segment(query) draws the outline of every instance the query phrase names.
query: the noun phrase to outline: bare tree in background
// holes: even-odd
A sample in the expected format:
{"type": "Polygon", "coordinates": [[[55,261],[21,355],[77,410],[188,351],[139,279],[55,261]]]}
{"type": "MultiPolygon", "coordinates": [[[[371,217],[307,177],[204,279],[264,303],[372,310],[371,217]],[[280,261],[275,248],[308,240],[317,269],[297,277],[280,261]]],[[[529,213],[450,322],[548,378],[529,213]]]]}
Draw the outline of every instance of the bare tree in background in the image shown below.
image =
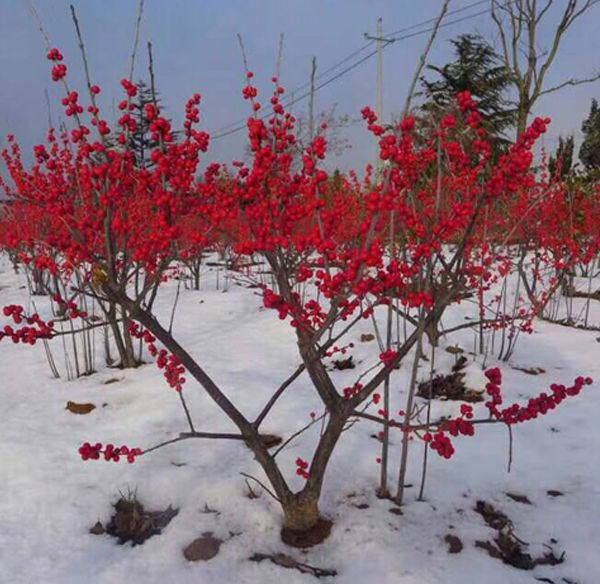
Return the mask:
{"type": "Polygon", "coordinates": [[[568,86],[574,86],[600,80],[600,71],[586,78],[572,78],[550,87],[545,86],[547,74],[554,62],[565,34],[577,20],[597,4],[600,0],[514,0],[491,0],[491,14],[499,32],[502,48],[501,52],[506,65],[513,73],[515,86],[517,91],[517,137],[526,129],[529,116],[539,98],[568,86]],[[548,49],[541,49],[538,42],[543,24],[550,21],[549,15],[559,10],[560,17],[553,28],[548,49]]]}
{"type": "MultiPolygon", "coordinates": [[[[344,131],[357,123],[358,119],[346,114],[336,114],[337,104],[334,104],[331,108],[322,111],[313,117],[313,123],[315,128],[320,128],[325,123],[327,127],[327,131],[326,135],[328,150],[332,155],[339,156],[352,147],[348,138],[344,137],[344,131]]],[[[299,112],[296,116],[296,127],[298,131],[298,142],[301,151],[308,145],[310,139],[310,113],[299,112]]]]}

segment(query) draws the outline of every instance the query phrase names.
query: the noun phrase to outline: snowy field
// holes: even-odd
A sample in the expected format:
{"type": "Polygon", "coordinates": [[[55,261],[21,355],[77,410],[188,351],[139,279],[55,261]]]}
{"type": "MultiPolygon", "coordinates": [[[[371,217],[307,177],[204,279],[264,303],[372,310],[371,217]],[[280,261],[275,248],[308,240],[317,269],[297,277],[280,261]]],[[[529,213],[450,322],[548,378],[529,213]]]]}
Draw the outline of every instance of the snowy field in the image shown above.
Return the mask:
{"type": "MultiPolygon", "coordinates": [[[[199,583],[234,584],[301,583],[317,581],[313,576],[265,562],[249,562],[251,555],[285,553],[309,565],[336,570],[339,575],[321,581],[348,584],[534,584],[538,581],[560,584],[598,584],[600,573],[600,334],[536,321],[534,334],[521,336],[516,352],[509,363],[486,362],[503,370],[503,393],[509,402],[534,397],[554,382],[570,384],[577,375],[588,375],[598,382],[541,419],[515,427],[512,471],[507,474],[508,434],[503,426],[478,426],[476,438],[455,438],[456,455],[449,462],[431,453],[424,503],[417,501],[423,446],[416,442],[411,451],[407,496],[400,515],[389,511],[394,503],[377,498],[379,442],[372,437],[378,429],[364,420],[345,433],[327,474],[321,511],[334,521],[332,534],[323,544],[305,551],[286,547],[280,540],[281,511],[265,493],[251,500],[241,471],[262,478],[261,470],[243,443],[187,440],[144,456],[134,464],[81,461],[76,449],[86,440],[145,447],[176,437],[187,426],[179,401],[151,360],[137,370],[108,369],[103,363],[101,335],[97,335],[96,375],[69,382],[51,377],[42,343],[30,348],[4,340],[0,345],[0,584],[195,584],[199,583]],[[89,530],[98,521],[107,523],[119,494],[133,491],[149,509],[179,508],[179,513],[163,531],[139,546],[119,545],[108,535],[90,535],[89,530]],[[526,549],[534,558],[544,554],[548,545],[566,557],[562,564],[522,572],[491,557],[474,542],[494,540],[495,533],[473,509],[480,499],[492,504],[512,519],[515,534],[530,546],[526,549]],[[217,556],[207,562],[187,562],[181,550],[206,531],[224,541],[217,556]],[[65,408],[67,401],[94,403],[97,409],[86,415],[75,415],[65,408]],[[456,535],[465,546],[460,553],[450,555],[446,535],[456,535]],[[545,372],[532,376],[517,368],[541,368],[545,372]]],[[[299,365],[293,330],[265,308],[254,290],[232,284],[217,291],[214,272],[206,273],[200,292],[182,289],[174,329],[177,338],[251,418],[270,394],[299,365]]],[[[307,423],[319,404],[306,376],[300,376],[275,409],[263,430],[286,438],[307,423]]],[[[199,429],[226,432],[235,430],[191,379],[185,392],[199,429]]],[[[464,347],[471,362],[467,377],[474,389],[484,388],[481,358],[470,355],[473,333],[464,331],[443,342],[436,356],[436,370],[447,373],[457,357],[443,350],[447,343],[464,347]]],[[[0,304],[30,305],[24,275],[15,275],[9,263],[0,258],[0,304]]],[[[374,332],[367,320],[352,332],[358,369],[331,373],[339,387],[350,385],[378,351],[359,341],[360,334],[374,332]]],[[[294,476],[296,457],[310,458],[318,433],[318,425],[291,443],[281,456],[286,476],[294,476]]],[[[411,365],[408,359],[392,379],[393,411],[403,408],[411,365]]],[[[162,289],[158,313],[167,323],[178,283],[170,282],[162,289]]],[[[393,435],[390,480],[395,485],[399,452],[399,435],[393,435]]],[[[459,413],[460,402],[436,403],[435,415],[459,413]]],[[[466,304],[453,309],[445,325],[462,322],[470,307],[466,304]]],[[[50,343],[58,366],[62,365],[61,343],[56,339],[50,343]]],[[[48,299],[34,298],[40,314],[49,316],[48,299]]],[[[422,363],[419,377],[429,378],[429,363],[422,363]]],[[[475,404],[476,417],[485,416],[485,405],[475,404]]],[[[9,322],[0,314],[0,327],[9,322]]]]}

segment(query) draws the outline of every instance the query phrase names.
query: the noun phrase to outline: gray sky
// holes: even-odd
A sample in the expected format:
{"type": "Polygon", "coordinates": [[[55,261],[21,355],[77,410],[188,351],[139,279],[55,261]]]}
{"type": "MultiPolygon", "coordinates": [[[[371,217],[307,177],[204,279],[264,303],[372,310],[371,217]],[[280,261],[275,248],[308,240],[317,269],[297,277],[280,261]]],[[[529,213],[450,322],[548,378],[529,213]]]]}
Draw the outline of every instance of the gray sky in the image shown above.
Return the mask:
{"type": "MultiPolygon", "coordinates": [[[[147,77],[146,42],[153,42],[157,85],[169,116],[179,123],[185,102],[196,90],[203,95],[202,127],[211,132],[247,116],[249,104],[242,99],[243,66],[236,34],[243,34],[250,64],[265,103],[271,89],[270,78],[274,73],[280,33],[286,34],[281,83],[290,91],[309,80],[311,56],[318,58],[318,70],[323,71],[365,44],[364,32],[374,33],[378,16],[383,18],[384,30],[390,33],[436,16],[442,0],[146,0],[135,78],[147,77]]],[[[21,0],[0,0],[0,136],[13,132],[25,150],[43,140],[48,118],[44,89],[49,91],[54,124],[60,112],[61,88],[50,81],[50,66],[38,28],[21,0]]],[[[100,102],[106,118],[112,121],[112,103],[123,98],[119,82],[128,72],[138,0],[74,0],[86,43],[92,78],[103,90],[100,102]]],[[[600,67],[597,36],[600,23],[600,5],[576,24],[564,39],[563,48],[547,80],[552,85],[574,76],[583,76],[600,67]]],[[[337,106],[337,113],[358,117],[363,105],[375,106],[375,59],[370,60],[316,94],[316,111],[337,106]]],[[[401,110],[418,57],[426,42],[427,34],[390,45],[384,53],[384,117],[401,110]]],[[[33,0],[53,45],[65,54],[71,86],[83,93],[82,66],[67,0],[33,0]]],[[[559,132],[579,132],[582,118],[587,115],[591,96],[600,97],[600,83],[566,89],[541,101],[537,113],[553,117],[552,129],[545,141],[553,149],[559,132]]],[[[487,14],[443,29],[430,56],[430,63],[443,64],[451,57],[448,40],[463,32],[479,32],[494,43],[496,34],[487,14]]],[[[361,123],[346,132],[354,147],[338,159],[332,159],[329,165],[344,168],[369,162],[374,153],[373,142],[361,123]]],[[[241,132],[214,142],[208,159],[228,161],[242,154],[245,134],[241,132]]],[[[474,0],[452,0],[451,10],[472,4],[474,0]]],[[[484,6],[456,15],[451,20],[481,11],[484,6]]],[[[541,35],[540,46],[547,46],[548,34],[541,35]]],[[[295,106],[295,112],[307,108],[305,102],[295,106]]],[[[556,0],[558,8],[567,0],[556,0]]]]}

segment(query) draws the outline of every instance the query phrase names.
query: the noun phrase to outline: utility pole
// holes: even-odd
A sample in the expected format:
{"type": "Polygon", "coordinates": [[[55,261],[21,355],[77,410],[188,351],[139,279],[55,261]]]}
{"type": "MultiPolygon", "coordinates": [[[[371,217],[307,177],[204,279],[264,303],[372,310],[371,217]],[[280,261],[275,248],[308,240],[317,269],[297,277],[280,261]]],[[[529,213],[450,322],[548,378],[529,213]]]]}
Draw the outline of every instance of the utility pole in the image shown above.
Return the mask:
{"type": "MultiPolygon", "coordinates": [[[[383,49],[384,43],[387,44],[395,41],[397,39],[386,39],[383,35],[383,22],[381,16],[377,22],[376,36],[374,37],[366,33],[364,35],[365,39],[376,41],[377,55],[376,90],[376,114],[378,118],[378,123],[382,124],[383,110],[383,49]]],[[[376,174],[379,178],[381,171],[381,162],[379,155],[378,143],[376,141],[376,174]]]]}
{"type": "MultiPolygon", "coordinates": [[[[379,124],[382,124],[383,97],[382,93],[383,75],[382,51],[383,43],[382,39],[383,35],[383,27],[381,16],[378,20],[376,33],[377,37],[377,68],[376,91],[376,112],[379,124]]],[[[378,150],[378,145],[376,142],[376,176],[378,180],[381,173],[381,161],[378,150]]]]}
{"type": "Polygon", "coordinates": [[[313,55],[311,63],[310,89],[309,104],[309,139],[311,144],[313,143],[315,131],[314,126],[314,105],[315,83],[315,78],[317,65],[317,61],[315,56],[313,55]]]}
{"type": "Polygon", "coordinates": [[[383,98],[382,94],[383,72],[382,54],[383,40],[383,29],[382,18],[380,17],[377,23],[377,35],[376,39],[377,47],[377,68],[376,91],[376,113],[380,124],[382,121],[383,98]]]}

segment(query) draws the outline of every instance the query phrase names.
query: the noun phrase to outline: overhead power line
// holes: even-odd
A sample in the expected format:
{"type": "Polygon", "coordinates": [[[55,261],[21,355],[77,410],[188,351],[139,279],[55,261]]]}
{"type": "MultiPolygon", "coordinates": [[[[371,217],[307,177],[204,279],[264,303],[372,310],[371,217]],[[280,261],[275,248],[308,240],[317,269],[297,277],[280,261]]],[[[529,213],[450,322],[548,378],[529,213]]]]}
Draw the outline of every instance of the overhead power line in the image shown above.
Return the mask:
{"type": "MultiPolygon", "coordinates": [[[[470,10],[479,6],[489,5],[489,0],[479,0],[463,7],[448,11],[446,15],[447,17],[452,16],[470,10]]],[[[433,24],[437,21],[438,17],[436,16],[422,22],[399,29],[395,31],[389,32],[386,36],[393,36],[407,32],[415,28],[428,24],[433,24]]]]}
{"type": "MultiPolygon", "coordinates": [[[[385,37],[387,41],[383,48],[384,49],[397,42],[404,41],[432,31],[433,27],[414,32],[409,32],[438,20],[434,18],[395,31],[385,37]]],[[[349,65],[330,78],[316,85],[314,91],[319,91],[352,71],[378,54],[376,49],[369,52],[358,60],[349,65]]],[[[217,140],[246,129],[247,118],[244,118],[213,131],[211,140],[217,140]]],[[[370,47],[376,41],[371,41],[326,70],[315,78],[321,79],[370,47]]],[[[311,83],[304,83],[294,89],[290,98],[284,101],[283,105],[288,108],[310,96],[311,91],[306,91],[297,96],[296,93],[308,87],[311,83]]],[[[439,28],[443,28],[473,19],[489,12],[489,8],[466,16],[442,23],[439,28]]],[[[487,4],[488,0],[481,0],[447,14],[457,14],[480,5],[487,4]]],[[[263,114],[260,118],[264,120],[271,116],[271,112],[263,114]]]]}
{"type": "MultiPolygon", "coordinates": [[[[369,42],[362,46],[328,68],[316,75],[315,80],[318,81],[337,69],[373,45],[374,40],[370,40],[369,42]]],[[[399,29],[388,34],[387,37],[393,37],[397,35],[409,32],[426,25],[435,23],[438,17],[434,17],[399,29]]],[[[485,4],[488,4],[489,0],[479,0],[466,6],[448,12],[446,16],[452,16],[469,10],[485,4]]],[[[246,118],[231,123],[213,132],[218,135],[231,128],[245,123],[246,118]]],[[[309,87],[311,82],[308,81],[295,87],[291,92],[292,95],[309,87]]]]}

